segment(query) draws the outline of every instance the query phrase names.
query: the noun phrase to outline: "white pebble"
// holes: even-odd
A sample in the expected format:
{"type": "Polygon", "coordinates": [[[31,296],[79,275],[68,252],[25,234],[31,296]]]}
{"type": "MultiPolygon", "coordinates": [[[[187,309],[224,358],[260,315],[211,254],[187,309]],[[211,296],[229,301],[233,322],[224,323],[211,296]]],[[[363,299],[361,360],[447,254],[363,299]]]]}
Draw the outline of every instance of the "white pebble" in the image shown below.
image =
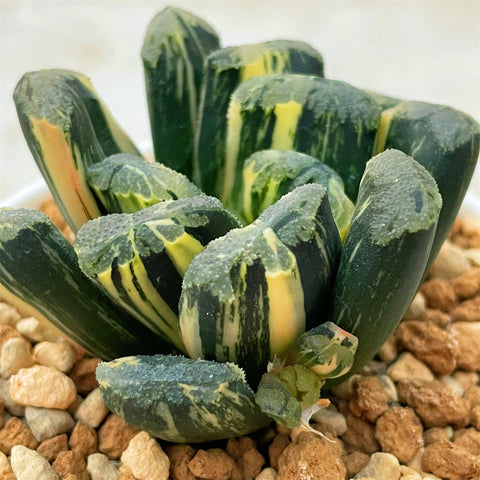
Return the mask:
{"type": "Polygon", "coordinates": [[[108,457],[100,453],[95,453],[88,456],[87,463],[87,469],[91,476],[92,480],[117,480],[120,475],[120,472],[108,458],[108,457]]]}
{"type": "Polygon", "coordinates": [[[61,341],[63,334],[55,327],[46,320],[42,321],[33,317],[26,317],[17,322],[16,328],[19,332],[33,342],[49,341],[56,342],[61,341]]]}
{"type": "Polygon", "coordinates": [[[2,378],[7,378],[16,373],[22,368],[27,368],[33,365],[34,362],[32,357],[31,346],[27,341],[20,337],[8,338],[1,348],[0,359],[0,374],[2,378]]]}
{"type": "Polygon", "coordinates": [[[419,319],[423,318],[426,308],[426,298],[421,292],[417,292],[415,296],[404,315],[404,320],[410,320],[419,319]]]}
{"type": "Polygon", "coordinates": [[[270,467],[263,469],[255,478],[255,480],[277,480],[278,475],[276,470],[270,467]]]}
{"type": "Polygon", "coordinates": [[[446,280],[450,280],[466,272],[470,269],[470,263],[465,255],[464,250],[460,247],[447,240],[443,244],[437,256],[437,257],[430,270],[430,275],[433,277],[440,278],[446,280]]]}
{"type": "Polygon", "coordinates": [[[378,375],[378,377],[377,377],[381,382],[388,396],[388,401],[391,402],[395,403],[399,402],[397,389],[392,379],[387,375],[378,375]]]}
{"type": "Polygon", "coordinates": [[[13,415],[19,417],[23,417],[25,410],[25,406],[20,404],[16,402],[11,398],[10,391],[10,380],[0,379],[0,398],[3,398],[5,407],[8,412],[13,415]]]}
{"type": "Polygon", "coordinates": [[[35,451],[20,445],[12,447],[10,461],[12,469],[18,480],[59,480],[59,478],[47,460],[35,451]]]}
{"type": "Polygon", "coordinates": [[[354,478],[370,477],[375,480],[383,480],[387,479],[392,480],[398,480],[401,474],[399,461],[393,454],[377,452],[371,455],[370,459],[366,465],[356,474],[354,478]]]}
{"type": "Polygon", "coordinates": [[[76,420],[81,422],[93,428],[97,428],[107,415],[109,413],[109,409],[105,404],[99,388],[97,388],[91,391],[85,399],[81,402],[76,411],[74,416],[76,420]]]}
{"type": "Polygon", "coordinates": [[[51,408],[65,409],[75,400],[76,394],[76,388],[75,384],[71,378],[51,367],[36,365],[35,366],[19,370],[19,372],[12,376],[10,380],[10,394],[12,399],[20,404],[40,407],[51,408]]]}
{"type": "Polygon", "coordinates": [[[17,310],[17,309],[4,302],[0,302],[0,325],[10,325],[14,326],[21,318],[21,316],[17,310]]]}
{"type": "Polygon", "coordinates": [[[453,393],[454,393],[460,397],[464,397],[463,396],[465,392],[463,387],[461,383],[457,380],[451,376],[446,376],[440,377],[440,381],[453,393]]]}
{"type": "Polygon", "coordinates": [[[322,408],[316,412],[312,415],[312,419],[316,422],[321,423],[328,426],[332,428],[336,435],[339,436],[345,433],[347,429],[346,419],[342,413],[326,408],[322,408]]]}
{"type": "Polygon", "coordinates": [[[64,410],[33,407],[30,406],[25,408],[25,418],[28,425],[36,439],[40,442],[44,440],[60,434],[69,432],[73,429],[75,422],[69,413],[64,410]]]}
{"type": "Polygon", "coordinates": [[[127,448],[121,455],[121,460],[132,472],[135,477],[139,480],[167,480],[169,476],[169,472],[170,462],[168,457],[155,439],[150,436],[147,432],[141,431],[131,439],[127,448]]]}
{"type": "Polygon", "coordinates": [[[477,249],[466,249],[464,253],[466,257],[473,265],[474,266],[480,266],[480,248],[475,248],[477,249]]]}
{"type": "Polygon", "coordinates": [[[75,362],[75,354],[71,346],[66,342],[48,342],[44,341],[37,344],[33,350],[33,358],[36,363],[46,366],[50,366],[62,372],[67,372],[71,370],[75,362]]]}

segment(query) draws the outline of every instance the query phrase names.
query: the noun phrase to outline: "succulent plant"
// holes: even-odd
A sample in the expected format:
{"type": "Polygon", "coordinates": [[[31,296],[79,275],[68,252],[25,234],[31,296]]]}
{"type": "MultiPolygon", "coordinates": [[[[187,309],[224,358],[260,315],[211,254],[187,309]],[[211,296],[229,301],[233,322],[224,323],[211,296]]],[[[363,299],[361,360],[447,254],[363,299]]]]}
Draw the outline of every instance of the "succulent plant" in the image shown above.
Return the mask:
{"type": "Polygon", "coordinates": [[[480,126],[470,117],[449,107],[398,100],[323,77],[323,57],[306,43],[280,40],[259,44],[221,48],[217,33],[203,20],[180,9],[166,8],[149,25],[142,50],[156,162],[146,161],[110,114],[86,76],[65,70],[46,70],[24,74],[13,95],[24,136],[58,206],[76,236],[73,247],[42,213],[26,209],[0,210],[0,294],[13,303],[29,303],[40,318],[50,322],[104,361],[98,366],[97,377],[105,402],[115,414],[163,439],[178,442],[198,442],[246,434],[272,422],[308,428],[310,414],[327,404],[320,393],[370,361],[401,319],[456,216],[473,173],[480,148],[480,126]]]}

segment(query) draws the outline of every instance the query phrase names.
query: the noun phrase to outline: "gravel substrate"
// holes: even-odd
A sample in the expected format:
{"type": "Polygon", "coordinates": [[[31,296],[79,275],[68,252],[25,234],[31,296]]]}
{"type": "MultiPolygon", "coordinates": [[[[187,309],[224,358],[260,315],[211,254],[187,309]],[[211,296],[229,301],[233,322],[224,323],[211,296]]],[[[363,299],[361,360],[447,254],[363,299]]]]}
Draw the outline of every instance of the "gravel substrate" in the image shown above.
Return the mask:
{"type": "MultiPolygon", "coordinates": [[[[89,357],[83,349],[60,338],[31,317],[25,317],[5,302],[0,303],[0,480],[62,479],[67,480],[248,480],[343,480],[353,478],[367,480],[420,480],[425,479],[480,480],[480,222],[457,220],[434,265],[397,330],[361,375],[356,375],[337,387],[330,399],[331,405],[313,415],[313,426],[325,436],[273,425],[250,436],[202,445],[175,445],[160,441],[132,427],[110,412],[103,402],[95,378],[95,369],[99,359],[89,357]]],[[[45,208],[51,215],[55,208],[48,204],[45,208]]],[[[63,221],[54,213],[57,222],[63,221]]]]}

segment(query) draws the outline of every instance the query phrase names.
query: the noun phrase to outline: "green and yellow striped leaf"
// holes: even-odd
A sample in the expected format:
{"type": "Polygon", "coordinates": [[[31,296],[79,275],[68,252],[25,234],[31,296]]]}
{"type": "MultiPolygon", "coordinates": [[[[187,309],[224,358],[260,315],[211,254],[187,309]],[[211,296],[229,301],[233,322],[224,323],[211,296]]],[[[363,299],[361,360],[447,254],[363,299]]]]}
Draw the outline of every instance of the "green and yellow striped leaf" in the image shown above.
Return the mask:
{"type": "Polygon", "coordinates": [[[442,203],[436,182],[424,167],[407,155],[397,150],[388,150],[371,159],[367,164],[360,186],[359,193],[351,225],[344,244],[334,290],[333,311],[330,320],[341,328],[358,338],[358,345],[353,366],[349,373],[355,373],[373,357],[397,326],[420,284],[430,252],[442,203]]]}
{"type": "Polygon", "coordinates": [[[399,103],[394,107],[383,112],[377,137],[376,154],[390,148],[400,150],[411,156],[428,170],[437,183],[443,203],[432,249],[426,268],[426,272],[434,261],[457,215],[471,180],[480,151],[480,125],[469,116],[450,107],[413,101],[399,103]]]}
{"type": "Polygon", "coordinates": [[[323,76],[324,69],[322,56],[312,47],[304,42],[285,40],[276,40],[263,43],[229,47],[214,52],[207,58],[203,82],[199,115],[199,126],[196,133],[194,159],[194,180],[207,194],[219,196],[222,191],[225,163],[226,133],[226,116],[231,95],[240,84],[254,77],[275,73],[296,73],[323,76]]]}
{"type": "Polygon", "coordinates": [[[189,181],[187,177],[159,163],[151,163],[140,157],[128,154],[117,154],[107,158],[101,162],[90,166],[87,170],[87,179],[88,183],[103,206],[108,213],[132,213],[165,200],[174,200],[203,194],[199,188],[189,181]]]}
{"type": "Polygon", "coordinates": [[[133,356],[118,359],[108,363],[100,363],[97,369],[97,379],[105,402],[112,412],[134,426],[164,440],[172,442],[190,443],[210,441],[248,434],[268,424],[272,420],[262,414],[255,403],[253,391],[246,382],[244,372],[231,362],[222,364],[203,360],[193,360],[177,356],[152,355],[154,356],[133,356]]]}
{"type": "Polygon", "coordinates": [[[98,162],[110,155],[121,152],[139,154],[136,148],[114,119],[99,97],[88,78],[78,73],[66,70],[43,70],[24,74],[15,89],[14,99],[21,126],[28,145],[37,164],[49,187],[51,192],[65,219],[74,232],[87,221],[100,215],[102,210],[86,183],[86,170],[88,166],[98,162]]]}
{"type": "Polygon", "coordinates": [[[155,16],[147,29],[142,50],[142,54],[153,143],[156,160],[192,178],[192,160],[194,139],[204,64],[205,59],[211,52],[220,48],[218,36],[214,29],[206,22],[193,14],[177,8],[167,7],[155,16]]]}
{"type": "Polygon", "coordinates": [[[39,313],[41,322],[46,319],[93,355],[107,360],[128,354],[141,353],[171,352],[171,347],[159,337],[146,328],[141,323],[115,304],[94,285],[80,270],[74,250],[62,234],[52,223],[46,215],[36,210],[24,209],[1,209],[0,214],[0,291],[7,291],[8,299],[18,306],[16,298],[34,308],[28,310],[31,315],[39,313]]]}
{"type": "Polygon", "coordinates": [[[354,207],[350,199],[345,195],[343,182],[340,176],[332,169],[311,156],[290,150],[262,150],[251,155],[243,164],[241,188],[235,204],[241,216],[249,223],[254,221],[264,209],[276,202],[280,197],[300,186],[310,183],[317,183],[322,185],[327,189],[328,197],[333,216],[342,240],[347,233],[354,207]]]}
{"type": "Polygon", "coordinates": [[[294,150],[311,155],[329,166],[339,174],[345,185],[345,192],[350,199],[355,200],[359,183],[366,163],[372,154],[381,111],[379,106],[370,95],[343,82],[305,75],[278,74],[254,78],[240,85],[233,94],[229,105],[225,165],[225,171],[220,197],[228,207],[234,192],[239,189],[243,162],[254,152],[265,149],[285,149],[294,150]]]}
{"type": "Polygon", "coordinates": [[[192,358],[214,359],[221,362],[232,361],[244,369],[251,385],[255,385],[273,357],[286,355],[300,334],[319,323],[329,305],[332,282],[340,252],[340,241],[329,206],[326,188],[313,184],[300,187],[285,196],[263,212],[255,222],[242,229],[237,229],[214,241],[192,261],[185,275],[179,307],[181,333],[187,351],[192,358]]]}
{"type": "Polygon", "coordinates": [[[185,351],[178,329],[178,306],[183,276],[190,262],[212,240],[239,226],[238,220],[224,208],[217,199],[203,195],[172,201],[165,201],[131,214],[112,214],[90,221],[79,230],[74,245],[81,270],[99,285],[116,302],[145,324],[149,329],[171,342],[181,351],[185,351]]]}

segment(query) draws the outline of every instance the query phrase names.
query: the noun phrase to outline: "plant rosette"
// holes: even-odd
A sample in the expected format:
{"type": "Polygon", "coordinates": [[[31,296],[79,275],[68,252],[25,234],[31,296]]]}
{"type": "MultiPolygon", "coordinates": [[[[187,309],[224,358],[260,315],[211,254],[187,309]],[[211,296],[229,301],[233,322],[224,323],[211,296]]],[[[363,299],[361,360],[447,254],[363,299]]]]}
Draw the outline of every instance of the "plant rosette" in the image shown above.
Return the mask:
{"type": "Polygon", "coordinates": [[[215,29],[193,14],[168,7],[155,17],[146,32],[142,53],[155,159],[148,162],[118,125],[86,76],[69,70],[44,70],[24,74],[14,91],[14,99],[24,136],[47,184],[75,238],[73,246],[45,215],[33,209],[1,209],[0,214],[0,293],[15,305],[29,305],[30,312],[54,325],[89,352],[105,360],[97,368],[98,384],[108,408],[126,421],[162,439],[175,442],[201,442],[248,434],[275,420],[278,424],[309,429],[310,416],[328,404],[321,394],[366,365],[396,328],[437,254],[459,210],[472,177],[480,147],[480,127],[471,117],[450,107],[391,98],[325,78],[322,54],[303,42],[284,40],[222,48],[215,29]]]}

